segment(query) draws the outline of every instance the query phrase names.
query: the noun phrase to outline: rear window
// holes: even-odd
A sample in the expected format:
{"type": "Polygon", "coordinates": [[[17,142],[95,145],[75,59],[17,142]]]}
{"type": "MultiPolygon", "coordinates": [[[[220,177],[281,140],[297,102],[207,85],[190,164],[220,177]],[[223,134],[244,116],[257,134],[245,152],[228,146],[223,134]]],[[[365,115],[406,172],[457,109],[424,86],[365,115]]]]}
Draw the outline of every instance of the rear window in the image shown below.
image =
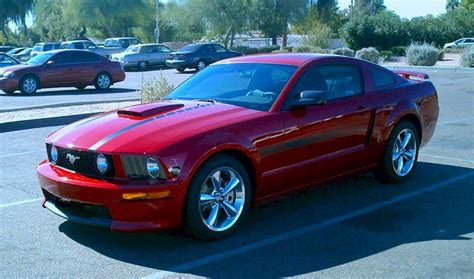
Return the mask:
{"type": "Polygon", "coordinates": [[[377,88],[381,88],[390,86],[396,83],[396,80],[395,75],[379,69],[372,67],[370,69],[374,87],[377,88]]]}

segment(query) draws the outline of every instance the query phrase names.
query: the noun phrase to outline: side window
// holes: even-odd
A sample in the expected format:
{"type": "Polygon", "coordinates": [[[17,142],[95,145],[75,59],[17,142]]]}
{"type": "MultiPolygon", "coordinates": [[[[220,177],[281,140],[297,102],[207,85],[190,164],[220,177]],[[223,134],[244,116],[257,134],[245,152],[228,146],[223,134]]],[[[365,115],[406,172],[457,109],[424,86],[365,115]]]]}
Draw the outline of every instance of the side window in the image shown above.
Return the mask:
{"type": "Polygon", "coordinates": [[[82,42],[75,42],[74,45],[74,49],[84,49],[84,46],[82,42]]]}
{"type": "Polygon", "coordinates": [[[85,42],[85,48],[88,49],[93,49],[97,47],[93,44],[89,42],[85,42]]]}
{"type": "Polygon", "coordinates": [[[53,56],[51,60],[55,62],[56,65],[59,65],[71,63],[69,52],[61,52],[53,56]]]}
{"type": "Polygon", "coordinates": [[[160,46],[158,47],[160,52],[164,53],[168,53],[172,51],[167,47],[165,46],[160,46]]]}
{"type": "Polygon", "coordinates": [[[314,66],[307,70],[300,78],[294,87],[293,87],[291,95],[293,99],[299,99],[300,93],[307,90],[318,91],[322,91],[326,92],[325,95],[328,101],[361,94],[363,92],[362,79],[360,71],[358,66],[353,65],[333,64],[334,65],[314,66]]]}
{"type": "Polygon", "coordinates": [[[153,53],[159,53],[160,51],[159,47],[155,45],[151,47],[153,53]]]}
{"type": "Polygon", "coordinates": [[[85,52],[76,52],[72,53],[72,62],[75,63],[89,63],[98,62],[100,61],[100,57],[96,54],[91,52],[87,52],[83,51],[85,52]]]}
{"type": "Polygon", "coordinates": [[[214,47],[213,49],[212,45],[205,45],[201,47],[201,52],[210,53],[215,52],[214,47]]]}
{"type": "Polygon", "coordinates": [[[389,73],[379,69],[372,67],[370,67],[370,71],[372,78],[374,87],[377,88],[381,88],[385,87],[390,86],[396,83],[396,79],[394,75],[394,74],[389,73]]]}
{"type": "Polygon", "coordinates": [[[141,51],[141,53],[151,53],[152,51],[152,47],[150,46],[142,46],[141,51]]]}
{"type": "Polygon", "coordinates": [[[214,47],[217,53],[218,52],[227,52],[227,50],[222,46],[218,45],[214,45],[214,47]]]}
{"type": "Polygon", "coordinates": [[[48,51],[52,50],[53,45],[51,44],[45,44],[43,47],[43,51],[48,51]]]}

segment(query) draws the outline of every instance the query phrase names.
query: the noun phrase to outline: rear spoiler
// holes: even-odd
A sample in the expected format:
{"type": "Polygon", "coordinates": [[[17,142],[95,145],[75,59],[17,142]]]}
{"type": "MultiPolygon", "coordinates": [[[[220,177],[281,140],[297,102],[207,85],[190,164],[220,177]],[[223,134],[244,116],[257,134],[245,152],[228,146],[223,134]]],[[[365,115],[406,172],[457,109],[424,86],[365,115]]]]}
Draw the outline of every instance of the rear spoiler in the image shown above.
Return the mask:
{"type": "Polygon", "coordinates": [[[429,79],[429,75],[428,75],[424,73],[409,71],[395,70],[394,72],[402,77],[406,79],[412,80],[416,80],[421,81],[429,79]]]}

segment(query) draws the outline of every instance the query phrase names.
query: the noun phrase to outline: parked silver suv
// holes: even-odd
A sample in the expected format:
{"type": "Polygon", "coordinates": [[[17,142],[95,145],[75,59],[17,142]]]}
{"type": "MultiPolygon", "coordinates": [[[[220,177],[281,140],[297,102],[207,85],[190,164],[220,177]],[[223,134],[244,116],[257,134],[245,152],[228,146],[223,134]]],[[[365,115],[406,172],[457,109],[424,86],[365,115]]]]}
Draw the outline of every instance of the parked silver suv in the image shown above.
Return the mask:
{"type": "Polygon", "coordinates": [[[52,50],[59,49],[61,45],[61,43],[57,42],[49,42],[45,43],[37,43],[33,48],[30,54],[31,57],[33,57],[39,54],[52,50]]]}
{"type": "Polygon", "coordinates": [[[123,52],[118,54],[113,54],[111,60],[120,62],[125,69],[137,68],[140,70],[144,70],[151,66],[162,65],[164,66],[167,58],[171,51],[167,46],[160,44],[140,44],[136,45],[130,46],[123,52]]]}

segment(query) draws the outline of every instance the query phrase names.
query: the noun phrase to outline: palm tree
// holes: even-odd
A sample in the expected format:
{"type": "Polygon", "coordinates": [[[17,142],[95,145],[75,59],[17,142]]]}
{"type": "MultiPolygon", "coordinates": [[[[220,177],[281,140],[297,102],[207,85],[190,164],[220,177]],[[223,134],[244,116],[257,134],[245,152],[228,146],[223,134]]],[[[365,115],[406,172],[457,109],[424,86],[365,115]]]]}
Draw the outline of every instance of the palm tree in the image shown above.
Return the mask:
{"type": "Polygon", "coordinates": [[[447,0],[446,6],[446,10],[449,11],[450,11],[454,10],[458,8],[460,4],[460,0],[447,0]]]}

